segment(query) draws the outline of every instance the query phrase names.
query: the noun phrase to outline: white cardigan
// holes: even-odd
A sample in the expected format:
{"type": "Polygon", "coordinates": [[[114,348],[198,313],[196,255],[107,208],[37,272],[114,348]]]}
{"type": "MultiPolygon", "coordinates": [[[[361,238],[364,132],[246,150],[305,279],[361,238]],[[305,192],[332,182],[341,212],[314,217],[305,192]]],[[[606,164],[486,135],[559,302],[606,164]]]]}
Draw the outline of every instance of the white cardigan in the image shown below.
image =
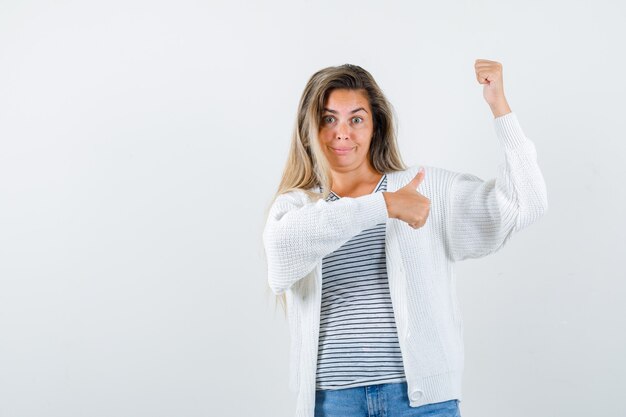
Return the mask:
{"type": "MultiPolygon", "coordinates": [[[[294,191],[280,195],[271,206],[263,234],[263,238],[268,264],[268,282],[274,294],[286,293],[291,344],[290,349],[290,389],[297,393],[296,417],[314,417],[315,383],[322,281],[321,262],[323,257],[337,249],[361,231],[386,221],[387,273],[411,407],[461,398],[461,382],[464,363],[463,326],[456,294],[454,263],[463,259],[483,257],[500,249],[514,233],[536,221],[548,209],[546,185],[538,165],[535,146],[524,134],[514,112],[494,119],[496,134],[504,150],[505,163],[500,165],[496,178],[485,181],[473,175],[424,165],[425,179],[416,190],[431,200],[430,213],[424,226],[415,230],[398,219],[388,218],[383,193],[379,192],[355,198],[345,197],[335,201],[311,201],[303,191],[294,191]]],[[[407,184],[417,173],[419,166],[413,166],[404,171],[387,173],[387,190],[393,192],[407,184]]]]}

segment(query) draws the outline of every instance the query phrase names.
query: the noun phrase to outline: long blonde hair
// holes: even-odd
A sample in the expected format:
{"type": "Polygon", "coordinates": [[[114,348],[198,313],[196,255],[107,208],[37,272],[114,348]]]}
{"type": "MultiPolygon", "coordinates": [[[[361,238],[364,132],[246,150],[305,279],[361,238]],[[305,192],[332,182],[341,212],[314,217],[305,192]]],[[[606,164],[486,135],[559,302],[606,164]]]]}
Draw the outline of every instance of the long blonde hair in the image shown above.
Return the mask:
{"type": "MultiPolygon", "coordinates": [[[[383,173],[404,170],[406,166],[401,158],[397,143],[397,131],[394,110],[370,73],[358,65],[345,64],[340,66],[327,67],[314,73],[306,84],[299,103],[297,116],[292,135],[290,149],[280,184],[272,202],[281,194],[298,189],[306,192],[313,201],[323,198],[327,198],[332,187],[332,178],[328,162],[322,150],[318,139],[319,125],[324,107],[331,91],[337,89],[364,90],[373,114],[373,134],[368,153],[369,161],[374,169],[383,173]],[[309,190],[317,186],[321,187],[321,193],[309,190]]],[[[286,313],[286,299],[284,293],[276,297],[286,313]]]]}

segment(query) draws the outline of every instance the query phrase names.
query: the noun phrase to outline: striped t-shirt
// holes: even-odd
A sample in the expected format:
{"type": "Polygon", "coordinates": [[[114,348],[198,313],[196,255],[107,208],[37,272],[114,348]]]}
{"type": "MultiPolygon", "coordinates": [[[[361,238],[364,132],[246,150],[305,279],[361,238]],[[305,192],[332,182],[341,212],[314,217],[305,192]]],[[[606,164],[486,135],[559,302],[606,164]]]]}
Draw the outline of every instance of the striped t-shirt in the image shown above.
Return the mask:
{"type": "MultiPolygon", "coordinates": [[[[316,389],[339,389],[376,384],[406,381],[388,283],[385,250],[385,221],[356,235],[337,250],[325,256],[322,263],[322,294],[316,380],[316,389]]],[[[384,174],[373,192],[386,191],[387,179],[384,174]]],[[[326,201],[334,201],[341,198],[331,191],[326,201]]]]}

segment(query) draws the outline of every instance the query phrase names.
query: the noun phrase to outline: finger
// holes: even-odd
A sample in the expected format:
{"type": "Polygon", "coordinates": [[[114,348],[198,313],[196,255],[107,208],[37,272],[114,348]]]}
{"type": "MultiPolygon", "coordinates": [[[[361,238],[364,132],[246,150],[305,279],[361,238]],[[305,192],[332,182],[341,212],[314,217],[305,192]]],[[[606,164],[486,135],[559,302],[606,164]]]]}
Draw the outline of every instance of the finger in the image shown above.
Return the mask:
{"type": "Polygon", "coordinates": [[[476,71],[476,77],[479,83],[482,84],[487,84],[494,79],[494,76],[492,72],[487,70],[476,71]]]}
{"type": "Polygon", "coordinates": [[[410,182],[407,186],[413,188],[411,189],[416,189],[422,182],[425,176],[425,172],[423,168],[420,168],[420,169],[416,175],[410,182]]]}
{"type": "Polygon", "coordinates": [[[500,64],[499,66],[493,65],[489,65],[487,66],[476,66],[475,70],[477,78],[487,79],[488,76],[490,80],[491,79],[499,77],[502,73],[502,68],[500,64]]]}

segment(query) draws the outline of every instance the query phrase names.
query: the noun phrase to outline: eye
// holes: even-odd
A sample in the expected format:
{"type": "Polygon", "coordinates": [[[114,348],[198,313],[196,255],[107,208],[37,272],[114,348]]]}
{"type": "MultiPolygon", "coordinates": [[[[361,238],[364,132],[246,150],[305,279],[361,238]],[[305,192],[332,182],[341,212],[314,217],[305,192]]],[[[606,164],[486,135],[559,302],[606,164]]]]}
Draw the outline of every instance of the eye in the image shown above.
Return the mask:
{"type": "Polygon", "coordinates": [[[358,123],[362,123],[363,119],[360,117],[355,117],[351,120],[353,120],[353,122],[358,123]]]}
{"type": "Polygon", "coordinates": [[[332,123],[334,120],[334,116],[324,116],[323,118],[323,122],[326,123],[332,123]]]}

